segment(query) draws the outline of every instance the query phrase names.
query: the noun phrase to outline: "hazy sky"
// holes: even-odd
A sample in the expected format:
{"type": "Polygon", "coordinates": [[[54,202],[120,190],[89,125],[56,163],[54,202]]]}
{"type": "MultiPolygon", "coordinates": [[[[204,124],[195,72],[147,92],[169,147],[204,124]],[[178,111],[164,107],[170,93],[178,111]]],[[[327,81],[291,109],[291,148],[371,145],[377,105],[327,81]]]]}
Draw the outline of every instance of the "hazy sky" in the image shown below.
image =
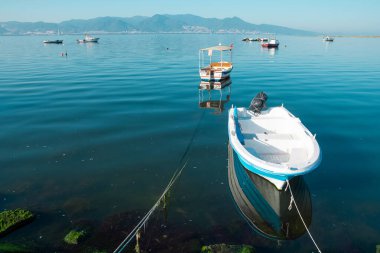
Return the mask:
{"type": "Polygon", "coordinates": [[[244,0],[119,0],[0,0],[0,21],[34,21],[57,22],[73,19],[87,19],[104,16],[132,17],[136,15],[151,16],[155,14],[192,14],[204,17],[213,17],[220,18],[236,16],[255,24],[271,24],[326,33],[376,34],[380,35],[380,0],[272,0],[268,1],[244,0]]]}

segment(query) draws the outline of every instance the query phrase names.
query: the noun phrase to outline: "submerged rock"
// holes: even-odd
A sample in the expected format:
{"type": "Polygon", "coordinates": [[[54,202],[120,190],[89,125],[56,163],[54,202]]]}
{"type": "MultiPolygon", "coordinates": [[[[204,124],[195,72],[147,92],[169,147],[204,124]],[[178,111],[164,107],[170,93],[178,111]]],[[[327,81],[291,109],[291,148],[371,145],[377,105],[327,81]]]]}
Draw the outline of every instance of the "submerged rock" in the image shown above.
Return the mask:
{"type": "Polygon", "coordinates": [[[31,222],[35,217],[30,211],[22,209],[16,209],[14,210],[8,210],[1,212],[0,213],[0,237],[2,237],[11,232],[31,222]]]}
{"type": "Polygon", "coordinates": [[[253,253],[256,251],[255,250],[252,246],[246,245],[236,245],[218,244],[214,244],[216,245],[204,246],[201,249],[201,253],[253,253]]]}

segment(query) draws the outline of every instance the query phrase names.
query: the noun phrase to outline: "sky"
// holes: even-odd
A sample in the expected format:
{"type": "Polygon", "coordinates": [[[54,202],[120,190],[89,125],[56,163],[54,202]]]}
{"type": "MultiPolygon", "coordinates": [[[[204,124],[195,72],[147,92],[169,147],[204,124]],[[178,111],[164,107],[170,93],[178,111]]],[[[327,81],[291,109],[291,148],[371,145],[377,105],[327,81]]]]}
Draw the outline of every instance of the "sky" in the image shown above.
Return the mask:
{"type": "Polygon", "coordinates": [[[222,18],[235,16],[254,24],[271,24],[324,33],[347,34],[380,35],[380,0],[272,0],[268,1],[246,0],[62,0],[0,0],[0,22],[7,21],[18,21],[29,22],[42,21],[55,23],[72,19],[87,19],[106,16],[125,17],[130,17],[138,15],[145,16],[151,16],[155,14],[192,14],[208,18],[222,18]]]}

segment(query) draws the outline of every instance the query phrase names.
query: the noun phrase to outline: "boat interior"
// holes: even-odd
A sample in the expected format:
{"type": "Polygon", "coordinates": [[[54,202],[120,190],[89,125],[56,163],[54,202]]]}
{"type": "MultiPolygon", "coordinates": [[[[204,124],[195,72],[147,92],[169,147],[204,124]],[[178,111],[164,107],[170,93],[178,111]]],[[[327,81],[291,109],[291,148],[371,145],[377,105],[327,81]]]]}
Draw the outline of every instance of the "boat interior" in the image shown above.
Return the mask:
{"type": "Polygon", "coordinates": [[[204,68],[201,69],[204,70],[211,70],[209,69],[216,70],[223,70],[232,68],[232,64],[229,62],[212,62],[210,65],[204,68]]]}
{"type": "Polygon", "coordinates": [[[244,140],[244,148],[253,155],[265,161],[278,164],[284,164],[295,169],[304,167],[308,165],[313,154],[313,144],[310,137],[310,133],[305,131],[300,125],[300,121],[292,115],[283,115],[283,116],[273,113],[263,114],[259,116],[255,116],[252,112],[246,110],[239,118],[240,127],[244,140]]]}

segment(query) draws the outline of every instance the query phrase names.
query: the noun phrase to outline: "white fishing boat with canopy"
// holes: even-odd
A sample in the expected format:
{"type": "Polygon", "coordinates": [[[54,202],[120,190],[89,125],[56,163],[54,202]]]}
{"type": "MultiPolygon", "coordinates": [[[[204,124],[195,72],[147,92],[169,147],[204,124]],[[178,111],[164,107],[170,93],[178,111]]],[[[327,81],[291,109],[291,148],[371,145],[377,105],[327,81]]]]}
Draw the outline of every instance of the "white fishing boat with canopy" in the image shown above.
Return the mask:
{"type": "Polygon", "coordinates": [[[232,61],[232,52],[233,46],[227,46],[220,45],[216,46],[205,48],[199,50],[199,73],[202,81],[219,81],[228,78],[233,68],[232,61]],[[225,61],[223,57],[223,53],[227,53],[226,52],[230,54],[229,61],[225,61]],[[213,61],[213,56],[215,50],[220,61],[213,61]],[[209,57],[209,64],[205,66],[205,52],[207,52],[207,57],[209,57]]]}
{"type": "Polygon", "coordinates": [[[229,140],[232,147],[243,166],[248,170],[265,178],[274,184],[279,190],[283,189],[286,181],[294,177],[308,173],[315,169],[319,164],[321,160],[321,154],[319,146],[314,135],[301,123],[300,119],[296,117],[283,106],[264,108],[267,97],[265,93],[259,93],[252,101],[249,108],[238,108],[234,107],[229,110],[228,126],[229,140]]]}

